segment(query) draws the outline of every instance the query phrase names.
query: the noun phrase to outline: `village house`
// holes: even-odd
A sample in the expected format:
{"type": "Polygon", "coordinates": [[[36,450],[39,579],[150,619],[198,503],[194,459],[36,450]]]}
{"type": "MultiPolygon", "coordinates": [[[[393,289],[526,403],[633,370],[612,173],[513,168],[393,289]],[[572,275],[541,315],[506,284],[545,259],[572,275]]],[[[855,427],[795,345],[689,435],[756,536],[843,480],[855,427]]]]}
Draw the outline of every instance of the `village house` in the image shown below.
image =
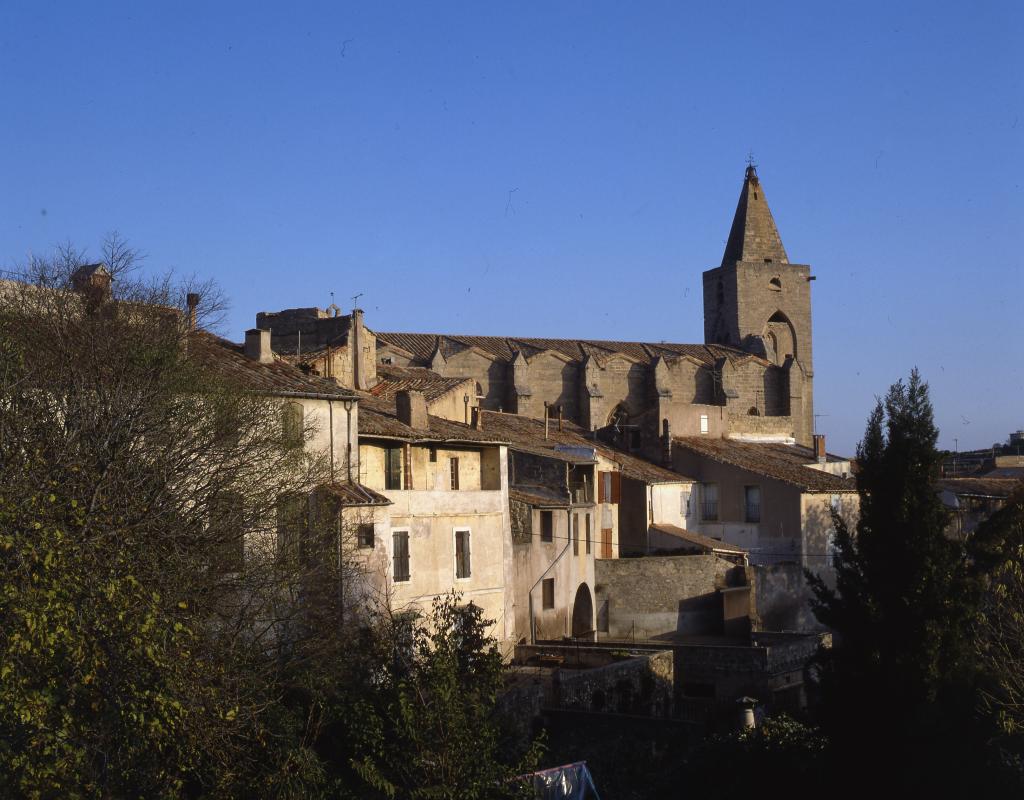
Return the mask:
{"type": "Polygon", "coordinates": [[[513,594],[506,443],[500,435],[428,414],[425,396],[416,390],[399,390],[391,401],[363,394],[359,420],[359,484],[386,498],[389,504],[374,507],[372,515],[359,521],[358,553],[372,583],[394,611],[426,611],[435,597],[454,591],[481,608],[495,638],[509,646],[516,637],[513,594]]]}

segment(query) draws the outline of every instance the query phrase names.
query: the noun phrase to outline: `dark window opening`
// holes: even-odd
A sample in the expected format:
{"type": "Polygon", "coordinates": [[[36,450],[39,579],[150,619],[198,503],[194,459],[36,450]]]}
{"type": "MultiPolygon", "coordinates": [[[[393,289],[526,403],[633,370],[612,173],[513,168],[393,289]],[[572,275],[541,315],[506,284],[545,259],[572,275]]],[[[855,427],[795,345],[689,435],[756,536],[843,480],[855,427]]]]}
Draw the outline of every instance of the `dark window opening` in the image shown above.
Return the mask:
{"type": "Polygon", "coordinates": [[[429,449],[429,461],[432,463],[436,463],[437,459],[437,450],[434,446],[429,449]]]}
{"type": "Polygon", "coordinates": [[[549,510],[540,511],[541,515],[541,541],[546,542],[553,542],[553,512],[549,510]]]}
{"type": "Polygon", "coordinates": [[[572,517],[572,535],[573,555],[579,555],[579,513],[574,513],[572,517]]]}
{"type": "Polygon", "coordinates": [[[587,555],[591,554],[592,550],[591,516],[588,512],[585,516],[585,551],[587,555]]]}
{"type": "Polygon", "coordinates": [[[402,490],[402,448],[395,448],[387,448],[385,452],[385,489],[402,490]]]}
{"type": "Polygon", "coordinates": [[[554,596],[554,578],[548,578],[542,580],[542,609],[552,609],[555,607],[554,596]]]}
{"type": "Polygon", "coordinates": [[[454,490],[459,490],[459,458],[454,457],[450,459],[451,489],[454,490]]]}

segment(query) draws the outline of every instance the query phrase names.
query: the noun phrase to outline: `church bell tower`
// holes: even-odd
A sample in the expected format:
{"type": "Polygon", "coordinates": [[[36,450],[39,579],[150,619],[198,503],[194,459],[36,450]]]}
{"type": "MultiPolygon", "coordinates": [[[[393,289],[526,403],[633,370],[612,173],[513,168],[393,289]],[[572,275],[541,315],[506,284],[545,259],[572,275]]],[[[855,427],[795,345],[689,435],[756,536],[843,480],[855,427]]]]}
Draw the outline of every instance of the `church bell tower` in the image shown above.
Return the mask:
{"type": "Polygon", "coordinates": [[[777,228],[754,164],[750,163],[747,168],[734,218],[720,266],[703,272],[705,342],[733,347],[764,358],[788,372],[791,413],[798,442],[809,444],[813,430],[813,375],[810,282],[813,278],[808,265],[790,263],[777,228]]]}

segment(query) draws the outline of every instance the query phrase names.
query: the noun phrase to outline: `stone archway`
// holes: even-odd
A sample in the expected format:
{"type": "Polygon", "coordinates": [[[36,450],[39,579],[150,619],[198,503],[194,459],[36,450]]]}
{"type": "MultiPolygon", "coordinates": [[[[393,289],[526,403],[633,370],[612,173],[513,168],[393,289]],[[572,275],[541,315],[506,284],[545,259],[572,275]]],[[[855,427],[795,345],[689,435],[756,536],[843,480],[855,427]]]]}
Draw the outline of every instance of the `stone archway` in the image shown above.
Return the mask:
{"type": "Polygon", "coordinates": [[[585,636],[591,638],[594,632],[594,605],[590,589],[586,583],[581,583],[577,590],[572,613],[572,634],[573,638],[585,636]]]}

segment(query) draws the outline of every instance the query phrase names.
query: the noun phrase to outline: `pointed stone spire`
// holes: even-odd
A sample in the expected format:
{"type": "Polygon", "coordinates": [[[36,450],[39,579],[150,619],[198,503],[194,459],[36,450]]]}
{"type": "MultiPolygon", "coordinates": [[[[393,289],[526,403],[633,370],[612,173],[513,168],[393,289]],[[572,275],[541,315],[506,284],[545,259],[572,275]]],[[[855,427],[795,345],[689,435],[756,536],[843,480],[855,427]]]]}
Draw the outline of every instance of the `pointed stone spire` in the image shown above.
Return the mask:
{"type": "Polygon", "coordinates": [[[766,262],[788,264],[788,258],[758,178],[755,165],[751,162],[747,167],[743,186],[722,261],[723,266],[740,261],[749,262],[766,262]]]}

